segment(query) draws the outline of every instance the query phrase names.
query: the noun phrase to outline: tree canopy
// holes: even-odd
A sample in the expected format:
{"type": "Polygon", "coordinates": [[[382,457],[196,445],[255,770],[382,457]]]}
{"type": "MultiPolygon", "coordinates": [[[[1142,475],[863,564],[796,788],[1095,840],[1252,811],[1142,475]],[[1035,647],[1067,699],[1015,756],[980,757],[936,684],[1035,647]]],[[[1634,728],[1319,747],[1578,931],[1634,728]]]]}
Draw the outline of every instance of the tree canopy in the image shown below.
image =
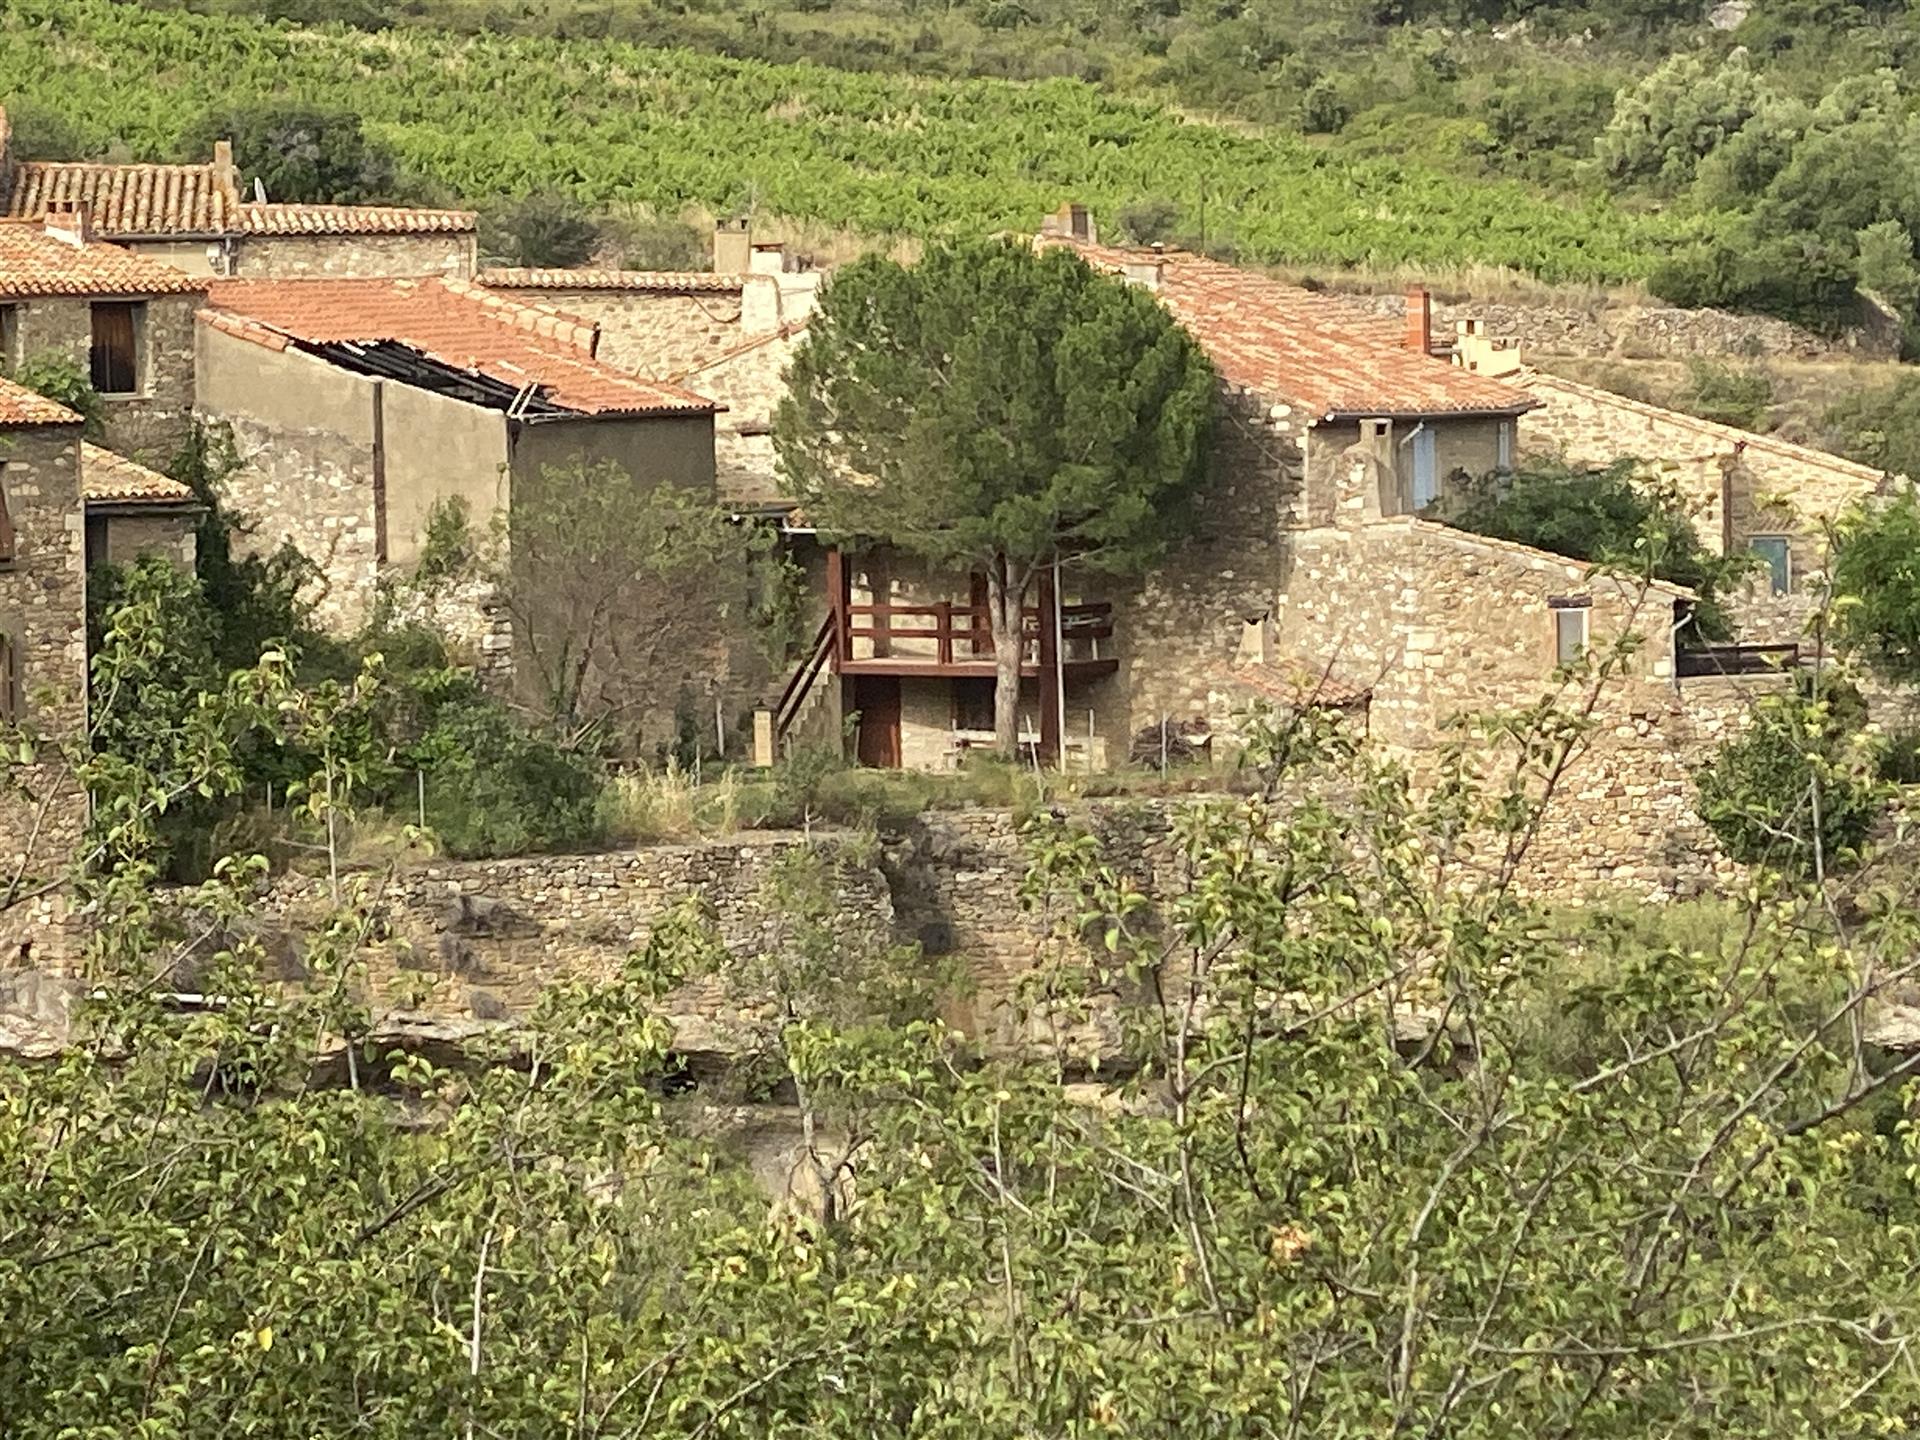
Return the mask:
{"type": "Polygon", "coordinates": [[[1000,739],[1010,749],[1012,711],[1006,661],[1019,635],[1019,612],[1034,573],[1057,556],[1088,572],[1135,573],[1150,565],[1181,537],[1204,477],[1216,401],[1215,372],[1198,345],[1145,290],[1096,272],[1074,253],[992,241],[936,246],[915,266],[869,257],[835,273],[796,357],[774,430],[780,461],[820,528],[839,537],[884,542],[947,570],[985,572],[993,598],[996,657],[1001,660],[1000,739]]]}
{"type": "Polygon", "coordinates": [[[244,99],[207,109],[180,135],[179,152],[184,160],[204,163],[218,140],[231,140],[244,191],[251,197],[254,181],[262,183],[270,200],[288,202],[347,203],[401,199],[398,165],[391,151],[366,135],[357,112],[275,99],[244,99]]]}

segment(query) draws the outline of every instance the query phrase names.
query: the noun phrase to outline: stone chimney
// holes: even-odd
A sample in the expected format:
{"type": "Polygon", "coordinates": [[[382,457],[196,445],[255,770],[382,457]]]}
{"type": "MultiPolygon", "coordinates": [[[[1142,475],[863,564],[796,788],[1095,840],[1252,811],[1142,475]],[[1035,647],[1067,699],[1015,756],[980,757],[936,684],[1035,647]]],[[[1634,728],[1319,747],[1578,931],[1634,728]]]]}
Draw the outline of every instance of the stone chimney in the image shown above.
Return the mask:
{"type": "Polygon", "coordinates": [[[715,225],[712,268],[716,274],[745,274],[751,271],[753,250],[750,222],[745,216],[720,220],[715,225]]]}
{"type": "Polygon", "coordinates": [[[220,187],[231,192],[237,197],[239,189],[239,173],[234,160],[233,147],[231,140],[221,139],[214,142],[212,167],[215,183],[220,187]]]}
{"type": "Polygon", "coordinates": [[[778,275],[788,272],[788,258],[784,242],[764,242],[750,245],[747,271],[753,274],[778,275]]]}
{"type": "Polygon", "coordinates": [[[46,207],[43,222],[45,233],[76,247],[90,243],[93,237],[88,206],[85,201],[49,201],[46,207]]]}
{"type": "Polygon", "coordinates": [[[1155,291],[1160,288],[1163,277],[1165,262],[1163,258],[1157,255],[1131,257],[1121,264],[1122,275],[1130,283],[1155,291]]]}
{"type": "Polygon", "coordinates": [[[1422,286],[1409,286],[1406,292],[1406,320],[1405,343],[1407,348],[1423,355],[1431,354],[1432,339],[1432,305],[1430,293],[1422,286]]]}
{"type": "Polygon", "coordinates": [[[1097,244],[1097,231],[1091,214],[1084,204],[1070,201],[1062,204],[1058,210],[1042,223],[1042,233],[1062,237],[1078,243],[1097,244]]]}
{"type": "Polygon", "coordinates": [[[1497,340],[1487,334],[1482,320],[1471,318],[1457,321],[1453,356],[1455,364],[1469,371],[1493,377],[1511,376],[1521,368],[1520,347],[1511,340],[1497,340]]]}

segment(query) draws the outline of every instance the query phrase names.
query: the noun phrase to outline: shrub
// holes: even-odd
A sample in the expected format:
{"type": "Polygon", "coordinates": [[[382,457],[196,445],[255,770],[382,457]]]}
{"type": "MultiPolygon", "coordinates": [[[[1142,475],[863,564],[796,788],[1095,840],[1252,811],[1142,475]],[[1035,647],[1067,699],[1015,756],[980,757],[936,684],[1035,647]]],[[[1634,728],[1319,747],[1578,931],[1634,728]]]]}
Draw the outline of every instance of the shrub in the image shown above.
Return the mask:
{"type": "Polygon", "coordinates": [[[1830,408],[1822,419],[1828,445],[1852,459],[1894,473],[1920,477],[1920,376],[1907,375],[1887,385],[1856,392],[1830,408]]]}
{"type": "Polygon", "coordinates": [[[394,153],[365,135],[359,115],[353,111],[271,99],[216,107],[203,112],[182,131],[177,150],[183,161],[205,163],[217,139],[232,141],[235,161],[248,188],[257,179],[271,200],[346,204],[403,198],[394,153]]]}
{"type": "MultiPolygon", "coordinates": [[[[597,810],[601,786],[598,768],[589,759],[516,722],[502,704],[476,692],[469,681],[453,684],[435,707],[426,733],[404,753],[404,763],[427,772],[425,815],[444,850],[457,858],[483,858],[587,848],[599,841],[600,829],[597,810]]],[[[406,805],[405,795],[395,797],[395,809],[406,805]]]]}
{"type": "Polygon", "coordinates": [[[1920,503],[1909,489],[1885,504],[1859,505],[1843,516],[1836,527],[1837,545],[1831,568],[1834,628],[1837,638],[1889,675],[1902,679],[1920,679],[1920,574],[1916,574],[1914,556],[1920,553],[1920,503]]]}
{"type": "Polygon", "coordinates": [[[1309,87],[1302,98],[1300,122],[1302,130],[1311,134],[1334,134],[1344,129],[1352,116],[1351,108],[1341,95],[1339,89],[1330,79],[1322,78],[1309,87]]]}
{"type": "Polygon", "coordinates": [[[1732,236],[1698,244],[1667,259],[1654,268],[1647,283],[1654,294],[1676,305],[1741,310],[1775,315],[1830,334],[1857,310],[1853,257],[1816,237],[1801,234],[1763,235],[1744,225],[1732,236]]]}
{"type": "Polygon", "coordinates": [[[1153,196],[1130,202],[1117,212],[1116,223],[1122,239],[1137,245],[1147,245],[1168,241],[1174,236],[1181,220],[1181,208],[1178,203],[1164,196],[1153,196]]]}
{"type": "Polygon", "coordinates": [[[16,383],[62,405],[80,416],[85,423],[84,432],[89,439],[98,439],[104,431],[105,408],[85,369],[67,357],[49,352],[40,352],[25,357],[15,366],[10,377],[16,383]]]}
{"type": "Polygon", "coordinates": [[[1899,221],[1889,219],[1876,222],[1860,230],[1856,237],[1859,248],[1858,283],[1904,316],[1912,316],[1920,300],[1920,264],[1916,264],[1913,238],[1899,221]]]}
{"type": "Polygon", "coordinates": [[[601,241],[600,226],[576,200],[554,191],[541,191],[488,208],[481,217],[481,245],[487,254],[509,265],[539,268],[580,266],[590,260],[601,241]]]}
{"type": "Polygon", "coordinates": [[[1865,710],[1857,689],[1840,681],[1817,687],[1802,678],[1790,693],[1761,699],[1750,729],[1724,745],[1697,777],[1699,812],[1732,858],[1803,876],[1823,875],[1852,862],[1884,804],[1884,792],[1875,780],[1872,748],[1861,728],[1865,710]]]}
{"type": "Polygon", "coordinates": [[[660,271],[686,271],[707,269],[711,259],[709,238],[692,225],[673,217],[649,217],[642,219],[611,222],[602,228],[606,238],[620,252],[620,262],[625,268],[660,271]]]}
{"type": "Polygon", "coordinates": [[[1649,181],[1674,189],[1691,180],[1699,161],[1740,130],[1768,96],[1760,79],[1753,72],[1746,51],[1737,49],[1716,65],[1702,54],[1676,54],[1636,85],[1619,93],[1612,118],[1593,146],[1602,171],[1618,183],[1649,181]]]}
{"type": "Polygon", "coordinates": [[[1763,368],[1733,365],[1708,359],[1694,359],[1689,366],[1689,385],[1686,408],[1693,413],[1712,420],[1750,430],[1761,430],[1774,397],[1773,377],[1763,368]]]}

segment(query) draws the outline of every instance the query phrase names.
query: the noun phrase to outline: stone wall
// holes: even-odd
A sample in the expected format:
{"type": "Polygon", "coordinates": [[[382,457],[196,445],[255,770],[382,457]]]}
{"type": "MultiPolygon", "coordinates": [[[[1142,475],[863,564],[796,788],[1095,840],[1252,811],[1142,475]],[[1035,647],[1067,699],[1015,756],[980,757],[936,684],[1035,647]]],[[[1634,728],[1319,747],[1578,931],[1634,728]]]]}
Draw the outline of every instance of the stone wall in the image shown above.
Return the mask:
{"type": "Polygon", "coordinates": [[[655,290],[563,289],[536,287],[500,291],[529,303],[555,308],[600,326],[601,335],[596,355],[599,360],[650,378],[662,379],[708,364],[744,340],[742,292],[739,288],[691,293],[655,290]]]}
{"type": "MultiPolygon", "coordinates": [[[[1517,342],[1523,351],[1545,354],[1593,356],[1615,354],[1635,358],[1707,356],[1787,356],[1815,358],[1835,354],[1892,359],[1898,355],[1898,330],[1874,322],[1830,338],[1778,318],[1658,305],[1587,307],[1565,304],[1516,304],[1467,300],[1455,303],[1434,302],[1435,334],[1449,335],[1459,321],[1478,320],[1488,336],[1517,342]]],[[[1404,296],[1397,294],[1352,297],[1357,311],[1400,318],[1405,312],[1404,296]]]]}
{"type": "Polygon", "coordinates": [[[154,555],[166,558],[185,569],[193,569],[196,555],[198,513],[186,507],[176,507],[170,510],[139,511],[110,508],[95,511],[89,518],[101,526],[103,549],[99,559],[114,565],[128,564],[143,556],[154,555]]]}
{"type": "Polygon", "coordinates": [[[467,279],[475,273],[476,239],[472,231],[463,234],[246,236],[234,243],[234,274],[248,279],[305,276],[329,276],[363,278],[441,275],[467,279]]]}
{"type": "MultiPolygon", "coordinates": [[[[151,297],[144,300],[144,319],[135,335],[140,347],[137,394],[101,396],[106,428],[102,443],[119,453],[160,463],[174,455],[189,429],[195,396],[195,311],[205,304],[205,293],[151,297]]],[[[20,355],[30,358],[44,354],[58,355],[88,374],[92,341],[91,299],[84,297],[38,297],[16,305],[20,355]]]]}
{"type": "MultiPolygon", "coordinates": [[[[837,893],[851,936],[889,944],[895,915],[885,879],[866,852],[844,835],[761,832],[695,843],[590,855],[538,856],[496,861],[435,863],[397,871],[374,896],[386,938],[368,954],[368,974],[375,1011],[397,1007],[450,1020],[498,1020],[525,1013],[544,986],[565,975],[610,976],[665,912],[691,894],[711,906],[727,947],[745,955],[769,944],[779,916],[765,895],[776,865],[796,849],[817,845],[835,867],[837,893]]],[[[749,1014],[718,981],[704,977],[678,989],[664,1006],[680,1030],[683,1049],[725,1052],[739,1044],[739,1027],[749,1014]]],[[[324,877],[286,875],[274,881],[255,907],[268,945],[289,977],[300,974],[300,955],[287,936],[286,923],[324,911],[328,888],[324,877]]]]}
{"type": "Polygon", "coordinates": [[[1521,419],[1520,443],[1523,453],[1556,457],[1579,465],[1604,465],[1626,456],[1643,460],[1678,488],[1704,542],[1716,552],[1745,550],[1755,536],[1785,536],[1791,555],[1791,591],[1775,597],[1763,577],[1751,582],[1733,607],[1743,641],[1780,644],[1798,638],[1817,600],[1826,565],[1825,524],[1857,500],[1881,490],[1887,477],[1875,469],[1822,452],[1665,409],[1534,370],[1518,378],[1543,405],[1521,419]]]}
{"type": "MultiPolygon", "coordinates": [[[[85,571],[79,425],[9,428],[0,438],[0,476],[15,537],[13,559],[0,562],[0,633],[15,646],[17,675],[11,699],[19,705],[19,719],[50,742],[71,739],[83,732],[86,713],[85,571]]],[[[17,872],[27,888],[56,876],[66,863],[84,822],[85,803],[59,765],[43,763],[10,771],[0,781],[0,890],[10,888],[17,872]]],[[[0,963],[11,965],[70,954],[76,938],[66,929],[65,896],[52,893],[0,912],[0,963]]]]}

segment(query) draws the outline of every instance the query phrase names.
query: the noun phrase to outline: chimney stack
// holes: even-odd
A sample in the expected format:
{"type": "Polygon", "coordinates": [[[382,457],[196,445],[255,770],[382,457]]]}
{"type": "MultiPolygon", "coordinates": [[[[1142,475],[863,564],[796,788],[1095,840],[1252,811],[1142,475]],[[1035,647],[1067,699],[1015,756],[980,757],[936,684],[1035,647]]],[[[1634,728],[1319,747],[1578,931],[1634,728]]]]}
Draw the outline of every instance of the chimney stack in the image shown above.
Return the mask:
{"type": "Polygon", "coordinates": [[[1407,348],[1423,355],[1430,355],[1432,342],[1432,304],[1430,294],[1424,286],[1409,286],[1406,292],[1406,322],[1405,343],[1407,348]]]}
{"type": "Polygon", "coordinates": [[[751,271],[753,250],[749,220],[745,216],[720,220],[716,223],[713,246],[713,271],[720,274],[745,274],[751,271]]]}
{"type": "Polygon", "coordinates": [[[89,208],[85,201],[49,201],[46,207],[43,223],[46,234],[77,247],[91,243],[92,237],[89,208]]]}
{"type": "Polygon", "coordinates": [[[779,275],[787,273],[789,266],[785,242],[765,242],[752,244],[749,249],[748,272],[755,274],[779,275]]]}
{"type": "Polygon", "coordinates": [[[214,142],[212,167],[216,184],[237,194],[239,179],[234,159],[233,146],[231,140],[221,139],[214,142]]]}

